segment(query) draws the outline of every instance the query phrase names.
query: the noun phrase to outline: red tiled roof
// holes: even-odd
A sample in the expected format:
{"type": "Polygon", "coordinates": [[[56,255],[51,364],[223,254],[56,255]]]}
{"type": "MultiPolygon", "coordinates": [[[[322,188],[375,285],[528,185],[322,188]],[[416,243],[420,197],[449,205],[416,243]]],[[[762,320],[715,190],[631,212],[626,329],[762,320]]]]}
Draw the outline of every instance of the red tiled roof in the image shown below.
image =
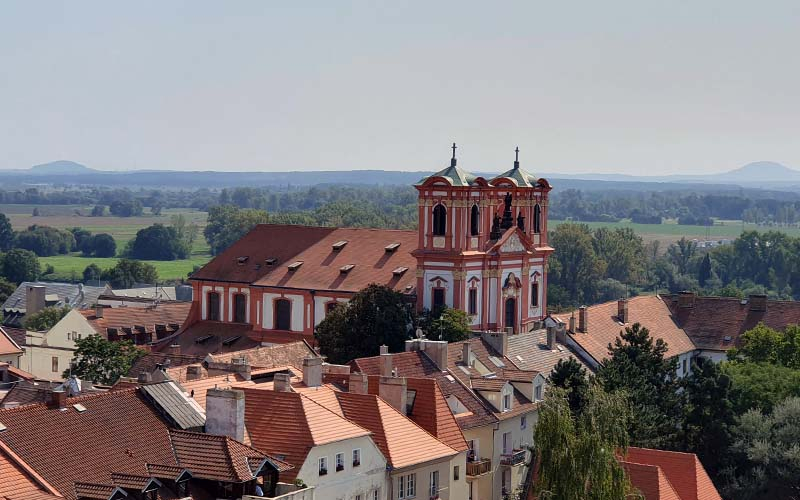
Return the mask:
{"type": "Polygon", "coordinates": [[[18,346],[22,346],[26,345],[27,334],[27,330],[23,328],[19,328],[10,326],[1,326],[0,330],[4,331],[18,346]]]}
{"type": "MultiPolygon", "coordinates": [[[[618,319],[618,301],[612,301],[588,307],[588,333],[574,332],[569,336],[598,363],[608,356],[608,345],[613,343],[627,326],[637,323],[648,329],[652,338],[665,340],[668,347],[667,356],[672,357],[695,350],[695,346],[681,327],[674,321],[669,309],[659,296],[639,296],[628,299],[628,306],[629,322],[621,325],[618,319]]],[[[571,313],[557,315],[561,321],[568,324],[571,313]]],[[[577,327],[578,311],[574,311],[577,327]]]]}
{"type": "Polygon", "coordinates": [[[40,495],[44,495],[47,497],[54,498],[55,490],[25,464],[5,445],[0,441],[0,498],[17,499],[41,498],[40,495]]]}
{"type": "Polygon", "coordinates": [[[150,307],[119,307],[103,308],[103,317],[97,317],[95,309],[79,311],[88,321],[97,334],[105,338],[108,328],[129,328],[136,325],[145,327],[147,332],[156,333],[155,325],[169,325],[173,324],[182,325],[187,318],[192,302],[162,302],[156,306],[150,307]]]}
{"type": "Polygon", "coordinates": [[[641,464],[625,461],[620,461],[620,464],[626,472],[633,487],[639,490],[646,500],[682,500],[673,487],[663,472],[658,466],[641,464]]]}
{"type": "Polygon", "coordinates": [[[257,450],[226,436],[219,436],[200,433],[171,430],[170,437],[177,461],[180,466],[190,470],[194,476],[230,482],[246,482],[254,479],[262,462],[267,459],[266,455],[257,450]]]}
{"type": "Polygon", "coordinates": [[[497,392],[501,391],[506,384],[506,381],[501,379],[483,378],[474,378],[470,380],[471,387],[476,390],[484,391],[497,392]]]}
{"type": "MultiPolygon", "coordinates": [[[[662,496],[652,496],[653,499],[706,500],[721,500],[721,497],[695,454],[633,447],[629,447],[622,463],[628,469],[631,464],[655,467],[660,471],[658,484],[662,496]],[[677,496],[670,496],[669,490],[664,488],[662,476],[666,478],[666,482],[670,485],[677,496]]],[[[641,479],[643,485],[649,488],[653,485],[653,470],[641,467],[629,468],[631,482],[645,493],[647,500],[652,499],[637,482],[641,479]]]]}
{"type": "Polygon", "coordinates": [[[226,323],[211,321],[200,321],[190,325],[176,334],[162,340],[152,349],[157,352],[165,352],[171,345],[176,344],[180,346],[181,355],[200,356],[204,357],[208,354],[220,354],[247,349],[260,346],[262,333],[254,330],[250,324],[226,323]],[[227,344],[222,343],[229,339],[227,344]]]}
{"type": "Polygon", "coordinates": [[[375,395],[338,392],[336,396],[347,419],[371,431],[373,440],[386,458],[388,463],[396,469],[415,465],[456,455],[458,452],[437,439],[375,395]]]}
{"type": "Polygon", "coordinates": [[[763,322],[766,326],[782,332],[788,325],[800,324],[800,301],[790,301],[768,300],[766,311],[751,311],[751,302],[729,297],[694,297],[692,307],[679,308],[675,296],[665,296],[661,298],[672,313],[675,320],[685,331],[698,348],[726,351],[732,347],[739,347],[742,334],[763,322]],[[724,339],[728,336],[729,340],[724,339]]]}
{"type": "Polygon", "coordinates": [[[29,381],[35,379],[35,376],[21,369],[7,363],[0,362],[0,366],[5,367],[9,374],[13,375],[15,378],[29,381]]]}
{"type": "Polygon", "coordinates": [[[181,367],[202,362],[205,356],[195,355],[172,354],[164,352],[148,352],[147,354],[137,359],[129,370],[127,376],[135,379],[142,373],[152,373],[158,365],[167,368],[167,367],[174,368],[181,367]]]}
{"type": "Polygon", "coordinates": [[[13,355],[22,354],[22,350],[18,344],[0,327],[0,355],[13,355]]]}
{"type": "Polygon", "coordinates": [[[411,253],[418,245],[418,235],[416,231],[352,228],[337,228],[289,260],[303,263],[297,270],[291,271],[287,266],[288,262],[273,267],[271,271],[254,283],[260,286],[287,287],[305,289],[356,292],[373,283],[385,285],[400,291],[405,291],[407,286],[414,286],[416,282],[415,271],[417,262],[411,253]],[[387,252],[385,246],[398,242],[401,246],[393,252],[387,252]],[[336,252],[332,246],[339,241],[348,241],[346,245],[336,252]],[[400,275],[396,275],[392,272],[401,266],[408,269],[400,275]],[[341,268],[348,265],[355,265],[348,272],[342,272],[341,268]]]}

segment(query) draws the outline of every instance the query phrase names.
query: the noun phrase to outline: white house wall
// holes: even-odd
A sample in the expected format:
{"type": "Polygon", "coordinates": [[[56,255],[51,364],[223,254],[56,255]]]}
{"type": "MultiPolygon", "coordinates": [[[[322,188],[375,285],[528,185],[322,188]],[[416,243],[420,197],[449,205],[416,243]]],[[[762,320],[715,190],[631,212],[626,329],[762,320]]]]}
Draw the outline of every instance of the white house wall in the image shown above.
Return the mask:
{"type": "Polygon", "coordinates": [[[383,499],[387,498],[386,493],[386,461],[382,454],[370,438],[365,436],[314,447],[309,452],[299,472],[297,477],[310,486],[315,486],[315,499],[343,499],[350,500],[361,494],[362,499],[372,499],[371,492],[378,488],[379,498],[383,499]],[[328,474],[320,476],[318,472],[318,464],[321,457],[327,457],[328,474]],[[335,453],[344,453],[344,470],[337,472],[335,465],[335,453]],[[361,465],[357,467],[352,466],[352,449],[361,449],[361,465]]]}

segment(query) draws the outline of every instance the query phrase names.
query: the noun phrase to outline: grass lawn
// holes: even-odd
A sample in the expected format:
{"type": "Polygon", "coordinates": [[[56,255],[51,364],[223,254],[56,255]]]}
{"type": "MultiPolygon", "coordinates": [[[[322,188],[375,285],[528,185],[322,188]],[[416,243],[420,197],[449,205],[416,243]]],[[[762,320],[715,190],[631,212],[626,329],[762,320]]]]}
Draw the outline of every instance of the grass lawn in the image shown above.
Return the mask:
{"type": "MultiPolygon", "coordinates": [[[[55,274],[44,276],[47,280],[62,281],[82,280],[82,273],[87,266],[94,263],[102,269],[113,267],[119,258],[105,258],[83,257],[78,254],[72,255],[62,255],[47,257],[39,257],[43,269],[47,264],[52,265],[55,270],[55,274]]],[[[172,261],[143,261],[155,266],[158,272],[159,280],[175,280],[187,277],[188,273],[192,271],[196,265],[201,266],[210,260],[210,255],[192,255],[189,259],[172,261]]]]}

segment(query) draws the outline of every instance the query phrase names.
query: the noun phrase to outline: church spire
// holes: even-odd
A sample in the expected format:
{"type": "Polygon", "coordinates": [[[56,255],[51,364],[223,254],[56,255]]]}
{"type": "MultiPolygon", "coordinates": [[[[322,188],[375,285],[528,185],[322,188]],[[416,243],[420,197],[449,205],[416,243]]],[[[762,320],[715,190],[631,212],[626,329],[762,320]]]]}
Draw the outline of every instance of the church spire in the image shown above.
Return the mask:
{"type": "Polygon", "coordinates": [[[457,163],[456,155],[456,151],[457,147],[455,141],[452,146],[453,154],[452,153],[451,163],[451,167],[455,167],[457,163]]]}
{"type": "Polygon", "coordinates": [[[520,148],[516,147],[515,152],[515,156],[514,169],[519,169],[519,149],[520,148]]]}

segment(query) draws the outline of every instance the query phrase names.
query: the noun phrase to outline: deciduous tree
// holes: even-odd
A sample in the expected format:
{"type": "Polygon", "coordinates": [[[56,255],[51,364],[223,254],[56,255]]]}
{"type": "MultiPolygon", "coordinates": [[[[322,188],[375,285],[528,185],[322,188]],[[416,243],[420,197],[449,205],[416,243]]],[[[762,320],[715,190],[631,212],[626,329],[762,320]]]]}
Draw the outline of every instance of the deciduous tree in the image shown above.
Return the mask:
{"type": "Polygon", "coordinates": [[[63,377],[74,375],[81,379],[88,380],[96,383],[110,385],[115,383],[121,376],[126,375],[135,361],[147,353],[143,350],[138,348],[129,340],[114,342],[109,341],[97,335],[90,335],[75,341],[77,349],[70,369],[64,372],[63,377]]]}
{"type": "Polygon", "coordinates": [[[36,331],[47,331],[62,319],[66,314],[70,312],[71,308],[68,306],[59,307],[53,306],[51,307],[46,307],[35,313],[26,315],[24,319],[24,326],[27,330],[36,331]]]}
{"type": "Polygon", "coordinates": [[[28,250],[20,249],[12,249],[3,256],[2,263],[3,275],[10,281],[16,283],[20,283],[24,281],[34,281],[38,279],[41,274],[41,268],[38,258],[35,253],[28,250]]]}

